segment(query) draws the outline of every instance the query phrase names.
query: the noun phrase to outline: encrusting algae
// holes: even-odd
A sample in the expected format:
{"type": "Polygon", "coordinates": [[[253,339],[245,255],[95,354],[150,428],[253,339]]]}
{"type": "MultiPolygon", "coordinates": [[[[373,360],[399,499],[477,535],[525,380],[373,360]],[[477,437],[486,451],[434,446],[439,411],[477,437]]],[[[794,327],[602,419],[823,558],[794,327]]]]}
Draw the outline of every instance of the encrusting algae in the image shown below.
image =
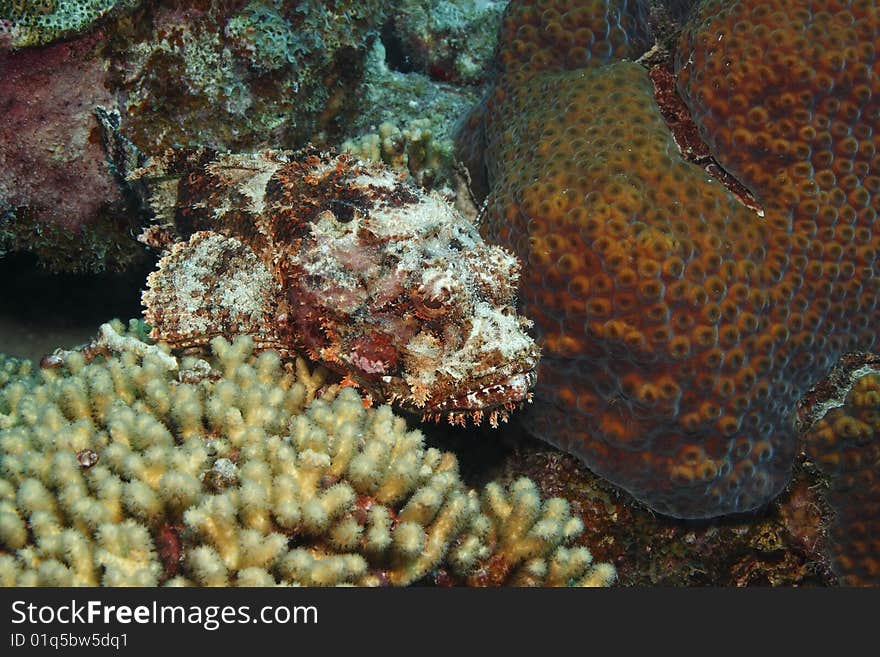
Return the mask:
{"type": "Polygon", "coordinates": [[[308,369],[304,361],[284,362],[275,351],[254,354],[251,338],[214,339],[205,358],[172,356],[167,346],[140,341],[136,321],[129,330],[117,321],[102,327],[101,337],[82,351],[58,352],[35,374],[2,365],[10,374],[0,389],[0,585],[407,585],[442,570],[446,582],[476,585],[607,585],[616,578],[611,564],[594,564],[587,548],[570,546],[584,528],[561,497],[542,501],[533,482],[523,477],[508,488],[491,483],[480,493],[464,486],[454,455],[424,446],[423,436],[385,406],[367,409],[354,389],[327,385],[323,368],[308,369]]]}

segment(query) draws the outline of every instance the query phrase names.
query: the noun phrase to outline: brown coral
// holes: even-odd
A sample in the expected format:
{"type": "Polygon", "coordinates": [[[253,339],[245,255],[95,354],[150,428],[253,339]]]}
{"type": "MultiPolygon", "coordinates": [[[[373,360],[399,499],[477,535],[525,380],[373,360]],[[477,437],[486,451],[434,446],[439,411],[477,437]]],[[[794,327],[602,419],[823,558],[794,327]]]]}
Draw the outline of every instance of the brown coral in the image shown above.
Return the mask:
{"type": "Polygon", "coordinates": [[[832,530],[835,564],[844,582],[850,585],[875,585],[880,583],[880,372],[863,368],[845,398],[843,405],[830,410],[806,435],[807,453],[830,482],[829,500],[835,509],[835,520],[832,530]]]}
{"type": "Polygon", "coordinates": [[[508,7],[503,19],[500,37],[501,46],[498,52],[498,63],[504,73],[522,76],[538,72],[580,69],[638,56],[650,42],[646,10],[641,0],[540,0],[536,2],[525,2],[513,0],[508,7]]]}
{"type": "Polygon", "coordinates": [[[635,64],[611,60],[638,55],[639,27],[630,39],[610,39],[621,50],[587,57],[583,49],[599,34],[615,35],[618,25],[640,26],[641,6],[621,0],[583,4],[563,0],[528,3],[513,1],[505,24],[499,58],[505,70],[488,99],[484,117],[485,160],[491,185],[485,233],[511,247],[527,264],[523,279],[525,312],[541,327],[544,352],[537,394],[540,405],[529,421],[537,435],[581,457],[590,467],[661,512],[684,517],[705,517],[755,508],[777,494],[788,480],[797,440],[790,421],[795,402],[845,351],[874,345],[880,280],[874,265],[878,238],[875,230],[880,108],[875,49],[880,47],[880,17],[873,3],[834,4],[812,16],[803,2],[706,2],[683,40],[679,82],[716,159],[740,178],[764,207],[764,218],[750,211],[703,170],[683,161],[655,104],[647,72],[635,64]],[[585,10],[595,27],[550,39],[535,35],[536,25],[582,25],[585,10]],[[794,49],[802,31],[827,33],[813,48],[794,49]],[[752,17],[755,38],[731,37],[744,28],[744,14],[752,17]],[[791,72],[793,58],[805,61],[815,74],[791,72]]]}

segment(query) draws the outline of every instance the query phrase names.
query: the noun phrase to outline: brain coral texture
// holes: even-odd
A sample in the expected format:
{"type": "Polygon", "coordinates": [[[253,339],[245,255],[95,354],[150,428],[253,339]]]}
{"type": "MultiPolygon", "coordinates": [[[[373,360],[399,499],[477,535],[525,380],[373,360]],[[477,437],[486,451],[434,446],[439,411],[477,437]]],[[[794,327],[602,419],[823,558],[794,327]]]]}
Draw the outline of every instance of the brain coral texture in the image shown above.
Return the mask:
{"type": "Polygon", "coordinates": [[[752,212],[702,169],[683,160],[656,106],[647,70],[632,62],[648,43],[644,6],[635,2],[512,1],[502,28],[498,79],[481,112],[471,116],[462,136],[462,152],[482,148],[490,186],[484,230],[488,238],[509,246],[526,262],[522,280],[524,311],[539,326],[544,354],[531,422],[535,434],[581,457],[591,468],[660,512],[682,517],[706,517],[756,508],[779,492],[788,480],[797,442],[791,419],[795,402],[846,350],[870,350],[876,341],[878,292],[876,215],[880,190],[880,62],[880,8],[868,1],[814,3],[801,0],[706,2],[698,7],[682,37],[676,58],[679,89],[716,160],[750,189],[764,212],[752,212]]]}
{"type": "Polygon", "coordinates": [[[310,373],[301,359],[294,367],[269,350],[254,357],[252,339],[214,340],[206,360],[189,357],[179,361],[161,348],[122,334],[121,325],[102,326],[104,354],[87,363],[88,352],[69,352],[57,366],[32,375],[13,361],[0,363],[8,382],[0,390],[0,585],[339,585],[406,585],[442,569],[447,582],[480,585],[595,585],[611,583],[615,570],[610,564],[593,564],[588,549],[570,545],[584,527],[561,498],[541,500],[534,483],[524,477],[507,488],[491,483],[481,493],[463,486],[454,455],[425,447],[421,433],[412,430],[386,406],[368,410],[352,388],[344,388],[332,399],[313,399],[324,382],[320,369],[310,373]],[[106,348],[123,350],[111,357],[106,348]]]}

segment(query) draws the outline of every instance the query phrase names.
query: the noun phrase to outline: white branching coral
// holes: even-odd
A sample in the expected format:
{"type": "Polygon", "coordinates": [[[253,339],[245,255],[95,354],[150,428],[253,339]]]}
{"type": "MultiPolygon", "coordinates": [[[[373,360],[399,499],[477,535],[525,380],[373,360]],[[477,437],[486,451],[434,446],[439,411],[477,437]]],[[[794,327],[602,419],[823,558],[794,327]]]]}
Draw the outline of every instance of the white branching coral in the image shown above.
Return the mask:
{"type": "Polygon", "coordinates": [[[250,338],[229,343],[218,337],[204,360],[184,356],[176,369],[167,367],[170,356],[162,345],[88,358],[68,351],[62,367],[41,370],[37,378],[12,380],[0,389],[0,585],[14,585],[405,585],[441,571],[456,581],[469,584],[566,585],[609,584],[615,577],[611,565],[594,565],[588,549],[569,546],[583,529],[563,499],[541,500],[533,483],[524,478],[507,490],[493,483],[480,494],[462,483],[454,455],[425,447],[421,432],[413,430],[387,406],[367,409],[353,388],[335,389],[315,400],[324,383],[321,370],[309,371],[303,362],[285,363],[271,350],[254,355],[250,338]]]}
{"type": "Polygon", "coordinates": [[[26,378],[31,375],[33,368],[32,361],[15,358],[0,354],[0,389],[13,380],[26,378]]]}
{"type": "Polygon", "coordinates": [[[430,119],[422,118],[409,121],[402,129],[393,123],[387,121],[380,124],[375,132],[371,132],[354,139],[345,140],[340,149],[366,161],[383,162],[393,169],[409,173],[419,186],[428,187],[447,178],[453,162],[452,143],[450,139],[438,139],[430,119]]]}

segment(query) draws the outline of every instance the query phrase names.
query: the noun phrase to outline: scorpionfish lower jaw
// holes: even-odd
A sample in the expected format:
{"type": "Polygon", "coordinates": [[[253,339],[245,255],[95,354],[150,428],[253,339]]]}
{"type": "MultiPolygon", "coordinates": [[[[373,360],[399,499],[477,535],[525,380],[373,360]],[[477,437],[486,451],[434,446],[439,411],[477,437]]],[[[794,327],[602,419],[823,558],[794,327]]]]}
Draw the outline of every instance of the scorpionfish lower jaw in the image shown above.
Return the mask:
{"type": "Polygon", "coordinates": [[[445,420],[451,424],[465,426],[469,421],[476,425],[480,425],[485,418],[493,429],[507,421],[511,412],[521,408],[524,404],[532,401],[532,391],[538,378],[536,368],[528,371],[517,373],[495,382],[489,383],[443,399],[430,401],[422,411],[422,419],[439,422],[445,420]]]}
{"type": "Polygon", "coordinates": [[[877,212],[880,187],[880,8],[868,1],[816,3],[805,0],[708,0],[695,6],[676,51],[677,88],[716,161],[752,193],[764,212],[754,213],[703,169],[684,160],[657,106],[647,69],[634,62],[650,45],[646,3],[632,0],[511,0],[503,20],[498,55],[499,76],[482,105],[470,114],[459,137],[460,156],[486,172],[488,195],[482,231],[488,240],[505,245],[523,260],[521,310],[535,321],[543,354],[534,400],[525,417],[535,435],[581,458],[589,468],[623,488],[656,511],[677,517],[700,518],[753,510],[776,496],[787,484],[799,442],[792,415],[799,398],[847,351],[871,349],[876,343],[880,289],[877,212]]]}

